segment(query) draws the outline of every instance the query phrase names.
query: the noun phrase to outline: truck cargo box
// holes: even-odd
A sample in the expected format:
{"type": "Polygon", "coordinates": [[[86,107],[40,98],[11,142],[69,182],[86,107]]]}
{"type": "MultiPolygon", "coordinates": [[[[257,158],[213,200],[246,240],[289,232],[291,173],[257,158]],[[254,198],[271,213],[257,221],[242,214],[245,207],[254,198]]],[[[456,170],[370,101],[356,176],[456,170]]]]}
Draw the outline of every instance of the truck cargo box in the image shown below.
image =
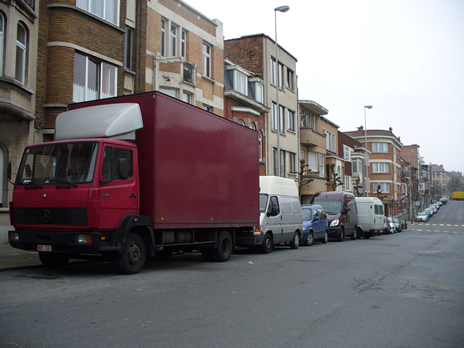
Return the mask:
{"type": "Polygon", "coordinates": [[[219,227],[223,226],[234,227],[258,225],[259,219],[259,175],[258,134],[253,130],[184,102],[158,92],[150,92],[139,94],[93,101],[69,105],[70,110],[91,106],[118,103],[138,103],[142,113],[143,127],[136,131],[135,142],[138,146],[140,181],[140,214],[149,216],[155,229],[219,227]]]}

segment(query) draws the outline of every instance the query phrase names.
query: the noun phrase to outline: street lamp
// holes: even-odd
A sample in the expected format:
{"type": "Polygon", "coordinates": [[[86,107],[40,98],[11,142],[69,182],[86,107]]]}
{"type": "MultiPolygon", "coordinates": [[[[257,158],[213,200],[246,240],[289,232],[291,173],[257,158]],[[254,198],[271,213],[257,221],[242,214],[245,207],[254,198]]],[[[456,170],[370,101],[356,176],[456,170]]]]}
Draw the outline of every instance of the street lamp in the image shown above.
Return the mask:
{"type": "Polygon", "coordinates": [[[367,140],[367,134],[366,115],[366,109],[371,109],[374,107],[371,105],[367,105],[365,106],[364,107],[364,126],[365,146],[365,159],[366,177],[366,181],[365,185],[366,189],[366,197],[370,196],[369,195],[370,188],[369,175],[369,163],[368,159],[367,140]]]}
{"type": "Polygon", "coordinates": [[[276,81],[276,102],[277,124],[277,170],[276,175],[281,177],[281,166],[280,145],[280,141],[281,119],[280,113],[279,94],[280,83],[279,76],[279,69],[278,54],[277,31],[277,12],[287,12],[291,7],[284,5],[275,8],[275,39],[276,61],[276,67],[275,71],[276,81]]]}

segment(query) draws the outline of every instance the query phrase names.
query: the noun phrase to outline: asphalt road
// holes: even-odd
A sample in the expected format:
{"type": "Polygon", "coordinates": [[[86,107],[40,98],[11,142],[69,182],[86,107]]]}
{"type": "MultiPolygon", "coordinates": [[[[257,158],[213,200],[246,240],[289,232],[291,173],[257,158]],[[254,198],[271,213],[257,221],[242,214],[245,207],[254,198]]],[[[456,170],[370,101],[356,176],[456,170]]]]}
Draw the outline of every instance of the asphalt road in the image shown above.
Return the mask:
{"type": "Polygon", "coordinates": [[[43,268],[0,272],[0,347],[265,347],[464,347],[464,218],[459,222],[456,217],[464,207],[464,202],[450,202],[429,222],[437,224],[426,231],[426,224],[408,225],[410,231],[363,240],[334,242],[291,250],[287,247],[280,247],[270,254],[264,255],[243,250],[238,252],[226,263],[207,263],[198,253],[175,256],[168,260],[151,260],[139,275],[119,276],[111,264],[75,265],[58,272],[43,268]],[[437,221],[449,213],[454,222],[437,221]]]}

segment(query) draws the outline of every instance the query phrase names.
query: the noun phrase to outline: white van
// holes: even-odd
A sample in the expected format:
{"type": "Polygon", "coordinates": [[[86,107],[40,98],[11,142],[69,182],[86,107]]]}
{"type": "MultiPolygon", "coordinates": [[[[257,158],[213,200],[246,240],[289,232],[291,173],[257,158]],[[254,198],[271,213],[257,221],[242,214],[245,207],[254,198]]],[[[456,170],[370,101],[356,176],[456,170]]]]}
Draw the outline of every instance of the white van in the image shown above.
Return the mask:
{"type": "Polygon", "coordinates": [[[292,249],[298,248],[302,236],[303,226],[303,217],[296,184],[294,180],[273,176],[260,176],[260,227],[254,234],[254,244],[260,246],[262,253],[269,253],[272,249],[274,245],[288,243],[292,249]]]}
{"type": "Polygon", "coordinates": [[[356,197],[355,199],[357,207],[358,225],[358,230],[361,235],[366,239],[367,239],[374,235],[376,231],[380,236],[383,231],[385,218],[384,211],[384,206],[381,200],[377,198],[373,197],[356,197]]]}

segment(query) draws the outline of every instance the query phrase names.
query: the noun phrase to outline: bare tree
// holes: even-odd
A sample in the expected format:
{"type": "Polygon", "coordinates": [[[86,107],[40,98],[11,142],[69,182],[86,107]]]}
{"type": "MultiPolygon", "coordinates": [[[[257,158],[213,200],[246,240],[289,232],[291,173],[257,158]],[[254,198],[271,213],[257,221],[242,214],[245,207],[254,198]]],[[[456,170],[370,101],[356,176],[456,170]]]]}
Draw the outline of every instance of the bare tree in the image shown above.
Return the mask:
{"type": "Polygon", "coordinates": [[[342,186],[343,184],[343,182],[338,174],[338,173],[335,172],[335,164],[330,164],[329,167],[329,172],[327,173],[328,179],[328,183],[327,181],[326,185],[331,187],[333,192],[334,191],[335,191],[338,186],[342,186]]]}
{"type": "Polygon", "coordinates": [[[314,176],[313,176],[315,172],[311,172],[309,165],[305,164],[305,160],[303,159],[301,160],[300,161],[300,167],[298,172],[291,172],[291,174],[295,174],[297,175],[297,179],[296,180],[298,184],[298,188],[300,203],[304,203],[302,201],[302,191],[304,187],[314,180],[314,176]]]}

